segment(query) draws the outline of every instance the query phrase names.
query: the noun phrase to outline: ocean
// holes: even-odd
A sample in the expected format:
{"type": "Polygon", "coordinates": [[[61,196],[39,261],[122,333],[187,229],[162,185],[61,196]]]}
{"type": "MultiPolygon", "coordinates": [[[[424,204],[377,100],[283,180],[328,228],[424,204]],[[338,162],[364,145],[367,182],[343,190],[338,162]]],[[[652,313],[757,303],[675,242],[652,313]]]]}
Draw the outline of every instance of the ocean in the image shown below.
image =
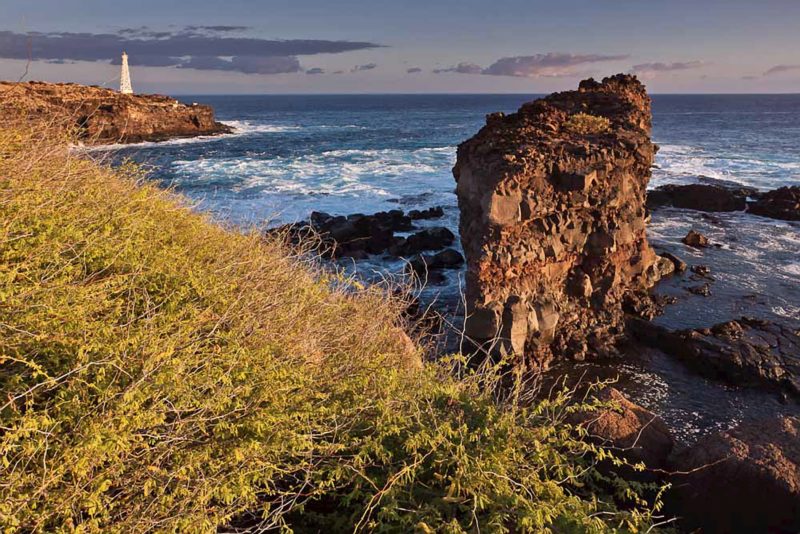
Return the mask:
{"type": "MultiPolygon", "coordinates": [[[[190,96],[180,100],[213,105],[220,120],[236,128],[236,133],[222,136],[112,147],[116,158],[131,158],[152,167],[152,179],[185,195],[220,221],[242,227],[268,227],[304,219],[314,210],[335,214],[368,213],[397,208],[405,210],[444,206],[445,218],[425,224],[444,224],[457,233],[458,215],[452,173],[457,145],[478,131],[490,111],[512,112],[538,95],[280,95],[272,96],[190,96]]],[[[652,244],[662,251],[670,251],[692,264],[709,265],[714,280],[709,298],[687,293],[687,277],[662,283],[658,290],[676,296],[680,300],[655,321],[673,328],[708,326],[745,315],[781,321],[800,327],[800,225],[741,213],[703,213],[669,208],[654,210],[648,233],[652,244]],[[683,246],[680,239],[693,227],[723,246],[700,251],[683,246]]],[[[766,190],[800,183],[800,95],[654,95],[653,100],[653,139],[660,146],[650,188],[664,184],[724,181],[766,190]]],[[[686,438],[713,427],[729,426],[747,413],[783,410],[771,398],[744,391],[731,395],[731,389],[687,374],[675,363],[656,354],[617,367],[633,385],[635,399],[684,429],[686,438]]],[[[366,276],[402,270],[400,262],[377,258],[348,266],[366,276]]],[[[443,286],[425,288],[425,297],[456,301],[462,275],[452,271],[443,286]]]]}

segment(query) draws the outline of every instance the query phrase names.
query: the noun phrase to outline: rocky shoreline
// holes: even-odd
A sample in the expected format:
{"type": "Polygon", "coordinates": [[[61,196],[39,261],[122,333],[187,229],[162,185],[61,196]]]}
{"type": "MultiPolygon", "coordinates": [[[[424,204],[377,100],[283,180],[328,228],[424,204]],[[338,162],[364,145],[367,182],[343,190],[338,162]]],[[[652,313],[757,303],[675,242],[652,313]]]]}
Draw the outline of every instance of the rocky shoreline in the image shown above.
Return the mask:
{"type": "Polygon", "coordinates": [[[167,96],[123,94],[106,88],[65,83],[26,82],[22,83],[0,82],[0,117],[20,116],[28,120],[43,120],[50,124],[56,122],[74,131],[83,143],[93,145],[150,141],[154,142],[177,138],[224,134],[232,132],[231,128],[215,120],[214,111],[211,107],[197,104],[187,105],[167,96]]]}
{"type": "MultiPolygon", "coordinates": [[[[683,289],[694,298],[713,295],[716,266],[681,258],[681,253],[652,248],[645,233],[653,211],[661,209],[693,210],[712,220],[712,213],[739,213],[785,221],[800,220],[800,187],[784,187],[768,193],[711,180],[687,186],[670,185],[646,192],[656,146],[650,141],[649,97],[635,78],[619,75],[599,82],[583,81],[578,91],[561,93],[523,106],[516,115],[488,115],[486,128],[460,147],[455,172],[461,217],[460,234],[465,259],[453,245],[454,235],[444,227],[419,227],[417,222],[441,216],[441,208],[405,213],[399,210],[368,215],[334,216],[316,213],[308,223],[282,228],[294,239],[305,229],[319,235],[327,258],[364,260],[372,256],[407,259],[410,270],[436,283],[430,274],[467,265],[467,334],[478,344],[502,354],[514,354],[528,366],[542,368],[556,362],[568,366],[579,360],[611,361],[606,357],[654,348],[712,382],[776,395],[792,415],[776,414],[758,419],[746,418],[730,428],[710,433],[695,443],[679,443],[660,416],[631,402],[621,390],[607,390],[603,398],[619,407],[582,422],[598,442],[623,450],[629,459],[648,463],[647,481],[671,482],[675,487],[668,500],[668,513],[682,518],[681,528],[713,530],[722,524],[730,532],[796,532],[800,527],[800,439],[800,332],[791,325],[739,316],[703,327],[676,329],[651,321],[674,298],[661,294],[660,287],[680,279],[683,289]],[[575,125],[575,115],[605,118],[585,125],[575,125]]],[[[682,239],[687,251],[722,250],[723,245],[693,229],[682,239]]]]}

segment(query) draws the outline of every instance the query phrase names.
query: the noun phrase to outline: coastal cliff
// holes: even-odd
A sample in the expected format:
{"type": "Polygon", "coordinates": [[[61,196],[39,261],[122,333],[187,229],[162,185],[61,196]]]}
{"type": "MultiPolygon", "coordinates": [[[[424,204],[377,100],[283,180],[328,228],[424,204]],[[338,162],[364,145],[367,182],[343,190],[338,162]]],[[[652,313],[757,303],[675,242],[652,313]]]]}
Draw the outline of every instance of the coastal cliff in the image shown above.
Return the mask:
{"type": "Polygon", "coordinates": [[[142,95],[124,94],[105,88],[64,83],[57,84],[38,82],[14,83],[0,81],[0,116],[16,113],[35,120],[41,119],[51,122],[59,119],[76,128],[80,139],[87,144],[128,143],[147,141],[160,141],[172,138],[219,134],[232,131],[229,127],[216,121],[212,107],[201,105],[185,105],[174,99],[163,95],[142,95]]]}
{"type": "Polygon", "coordinates": [[[624,329],[623,303],[627,297],[651,286],[668,267],[651,249],[646,238],[645,196],[656,148],[650,139],[651,125],[650,100],[643,85],[633,76],[617,75],[599,82],[584,80],[577,91],[562,92],[523,105],[516,114],[492,114],[478,134],[460,145],[454,173],[460,210],[460,232],[467,263],[467,336],[480,343],[499,337],[501,350],[526,355],[542,365],[560,354],[580,359],[589,353],[608,353],[624,329]]]}

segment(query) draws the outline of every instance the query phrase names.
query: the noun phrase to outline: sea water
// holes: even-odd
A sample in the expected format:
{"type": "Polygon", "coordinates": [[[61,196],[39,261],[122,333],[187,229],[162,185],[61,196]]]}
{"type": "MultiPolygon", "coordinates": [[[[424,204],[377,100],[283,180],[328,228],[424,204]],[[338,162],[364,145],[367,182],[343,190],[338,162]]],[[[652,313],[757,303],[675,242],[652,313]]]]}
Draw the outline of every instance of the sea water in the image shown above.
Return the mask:
{"type": "MultiPolygon", "coordinates": [[[[458,144],[480,130],[488,112],[512,112],[537,95],[323,95],[317,96],[193,96],[182,99],[213,105],[220,120],[236,128],[234,134],[114,147],[116,157],[129,157],[153,167],[152,179],[181,193],[223,222],[244,227],[265,227],[306,219],[313,210],[343,215],[395,209],[421,209],[437,205],[445,207],[444,219],[422,223],[447,225],[457,234],[458,214],[452,171],[458,144]]],[[[659,249],[672,252],[691,264],[709,265],[713,278],[710,297],[695,296],[685,289],[696,282],[686,276],[663,283],[658,290],[676,296],[680,301],[655,321],[673,328],[708,326],[745,315],[777,320],[800,327],[800,224],[758,217],[745,213],[704,214],[689,210],[655,209],[648,231],[651,243],[659,249]],[[694,227],[722,246],[700,251],[683,246],[679,240],[694,227]]],[[[650,188],[669,183],[726,182],[767,190],[800,182],[800,95],[657,95],[653,97],[653,139],[660,146],[650,188]]],[[[614,369],[628,378],[638,401],[662,413],[687,436],[710,428],[732,425],[741,417],[784,410],[773,398],[707,381],[683,372],[680,365],[659,354],[644,354],[642,362],[631,361],[614,369]]],[[[463,284],[463,273],[450,272],[444,286],[425,288],[426,297],[456,301],[463,284]]],[[[402,270],[402,261],[375,258],[350,266],[364,275],[402,270]]]]}

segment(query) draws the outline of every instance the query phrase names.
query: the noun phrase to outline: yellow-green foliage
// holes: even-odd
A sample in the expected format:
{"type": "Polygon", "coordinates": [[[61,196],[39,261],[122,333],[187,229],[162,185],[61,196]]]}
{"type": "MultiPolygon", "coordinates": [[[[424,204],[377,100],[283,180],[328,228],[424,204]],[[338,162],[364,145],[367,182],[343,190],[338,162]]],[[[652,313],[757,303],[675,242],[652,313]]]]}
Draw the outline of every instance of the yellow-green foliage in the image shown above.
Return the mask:
{"type": "Polygon", "coordinates": [[[578,113],[571,116],[564,124],[565,128],[571,132],[583,135],[605,133],[610,127],[611,124],[608,118],[582,113],[578,113]]]}
{"type": "Polygon", "coordinates": [[[632,504],[625,513],[589,493],[585,486],[597,478],[589,462],[601,452],[583,442],[561,421],[563,398],[524,407],[515,400],[497,400],[491,372],[452,374],[452,362],[420,364],[420,350],[400,331],[399,306],[377,289],[359,290],[304,263],[279,244],[256,235],[227,231],[185,208],[181,199],[142,183],[135,167],[112,169],[75,155],[41,131],[14,127],[0,129],[0,523],[9,532],[212,532],[220,526],[281,526],[299,531],[346,531],[439,532],[562,531],[635,530],[650,520],[630,488],[621,485],[618,493],[632,504]]]}

